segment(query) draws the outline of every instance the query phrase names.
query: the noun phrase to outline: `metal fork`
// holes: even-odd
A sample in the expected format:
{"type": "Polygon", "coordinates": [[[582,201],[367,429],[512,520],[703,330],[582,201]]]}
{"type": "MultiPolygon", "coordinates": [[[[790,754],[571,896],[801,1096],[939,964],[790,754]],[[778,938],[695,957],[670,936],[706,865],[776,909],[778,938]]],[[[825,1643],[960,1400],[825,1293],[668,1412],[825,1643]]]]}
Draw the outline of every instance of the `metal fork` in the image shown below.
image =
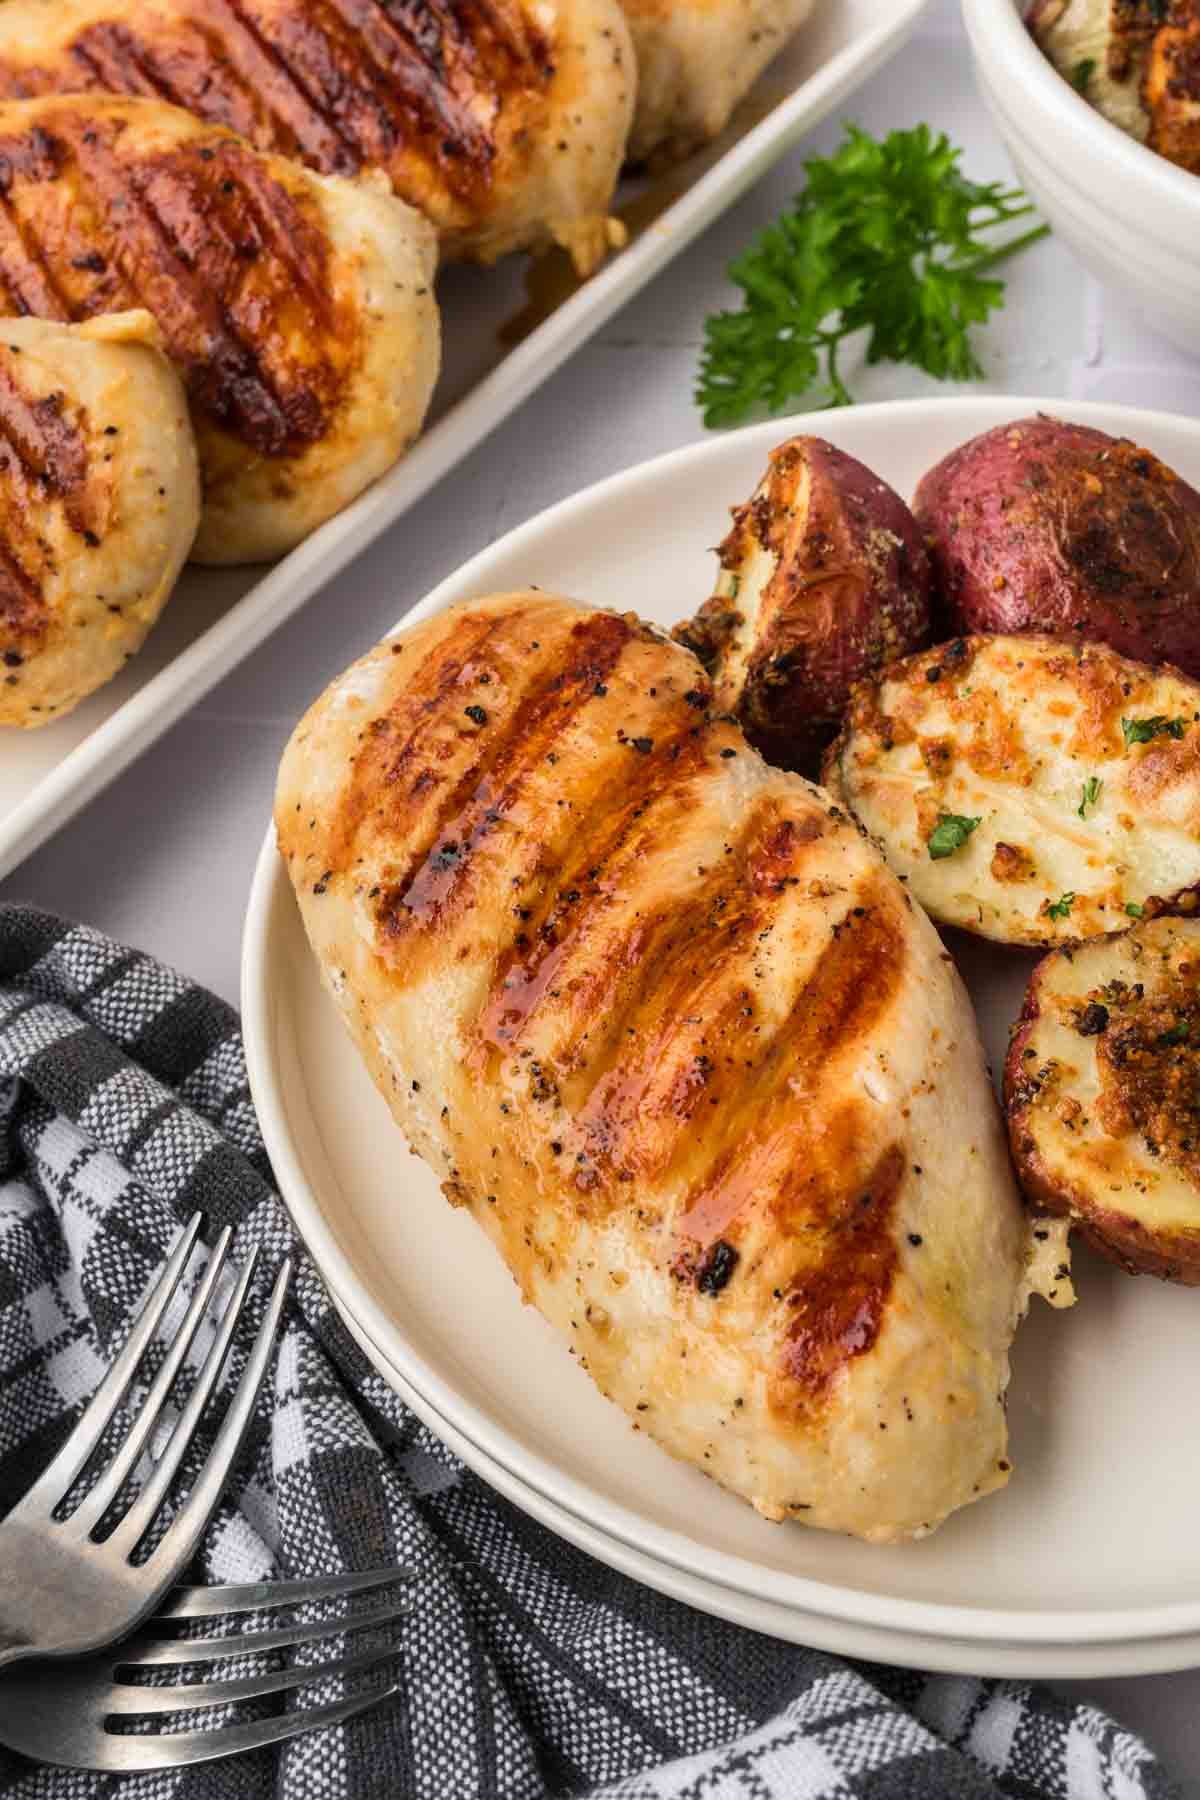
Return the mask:
{"type": "Polygon", "coordinates": [[[296,1709],[249,1722],[156,1733],[144,1730],[160,1716],[286,1693],[332,1677],[351,1678],[380,1667],[399,1653],[394,1643],[310,1665],[298,1665],[231,1678],[203,1680],[168,1686],[140,1686],[127,1678],[136,1669],[197,1665],[323,1642],[355,1631],[390,1626],[409,1609],[405,1598],[332,1619],[210,1639],[177,1639],[156,1628],[161,1622],[214,1617],[359,1593],[408,1580],[408,1570],[394,1568],[306,1581],[179,1589],[161,1615],[132,1639],[77,1662],[31,1665],[0,1677],[0,1743],[41,1762],[122,1774],[192,1764],[265,1747],[320,1726],[339,1723],[399,1692],[397,1680],[311,1709],[296,1709]],[[113,1732],[112,1722],[137,1723],[136,1733],[113,1732]]]}
{"type": "Polygon", "coordinates": [[[190,1345],[208,1309],[230,1246],[231,1230],[222,1231],[178,1331],[125,1436],[91,1488],[63,1520],[53,1515],[99,1446],[172,1299],[198,1235],[202,1218],[196,1213],[184,1229],[122,1349],[66,1443],[26,1495],[0,1523],[0,1667],[30,1656],[68,1656],[90,1651],[128,1634],[158,1603],[184,1570],[218,1501],[241,1444],[269,1363],[290,1273],[290,1262],[280,1267],[266,1313],[208,1456],[162,1537],[141,1563],[131,1560],[159,1512],[214,1389],[240,1319],[256,1261],[253,1251],[240,1271],[194,1385],[149,1476],[111,1532],[98,1541],[95,1533],[124,1489],[155,1428],[190,1345]]]}

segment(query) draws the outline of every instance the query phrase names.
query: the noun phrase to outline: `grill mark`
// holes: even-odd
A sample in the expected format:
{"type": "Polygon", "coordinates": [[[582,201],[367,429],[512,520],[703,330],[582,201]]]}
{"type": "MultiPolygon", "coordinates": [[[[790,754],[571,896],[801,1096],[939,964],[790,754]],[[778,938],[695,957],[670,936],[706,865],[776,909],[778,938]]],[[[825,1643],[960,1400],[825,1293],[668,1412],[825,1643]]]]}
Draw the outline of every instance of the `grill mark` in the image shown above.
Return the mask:
{"type": "Polygon", "coordinates": [[[400,42],[402,55],[408,45],[423,60],[432,75],[440,82],[446,78],[446,64],[443,49],[443,33],[452,33],[461,40],[462,34],[453,13],[448,14],[435,3],[419,9],[406,18],[397,19],[386,0],[366,0],[366,4],[348,14],[342,9],[341,0],[331,0],[332,7],[352,26],[368,28],[373,19],[380,30],[395,36],[400,42]]]}
{"type": "Polygon", "coordinates": [[[95,144],[83,161],[101,204],[111,209],[113,198],[131,198],[134,220],[125,212],[125,231],[114,243],[114,260],[130,265],[131,286],[138,292],[150,288],[150,305],[161,326],[172,357],[184,366],[190,394],[220,423],[232,423],[245,440],[268,454],[279,453],[287,441],[286,413],[253,348],[245,344],[227,319],[223,304],[207,288],[199,288],[177,235],[179,223],[164,215],[143,187],[144,172],[124,169],[105,147],[95,144]]]}
{"type": "Polygon", "coordinates": [[[0,267],[19,314],[62,322],[69,321],[71,314],[60,289],[35,240],[31,242],[9,198],[8,182],[11,177],[5,161],[0,160],[0,267]],[[14,269],[10,253],[14,249],[20,258],[22,267],[14,269]]]}
{"type": "MultiPolygon", "coordinates": [[[[378,800],[382,791],[397,794],[400,807],[443,779],[428,766],[418,770],[413,766],[430,752],[428,727],[443,724],[447,699],[462,677],[463,670],[511,620],[505,616],[459,620],[452,655],[446,660],[450,647],[444,639],[430,650],[389,713],[371,722],[362,747],[354,757],[351,776],[326,841],[324,862],[335,874],[352,864],[359,831],[369,812],[379,813],[378,800]],[[399,786],[414,777],[402,796],[399,786]],[[403,732],[402,741],[396,742],[396,730],[403,732]]],[[[406,834],[402,814],[388,822],[398,837],[406,834]]]]}
{"type": "MultiPolygon", "coordinates": [[[[444,175],[459,193],[488,174],[496,152],[495,138],[471,114],[470,101],[478,102],[485,87],[491,87],[479,65],[476,47],[453,12],[433,2],[428,8],[436,33],[423,42],[418,34],[405,31],[378,0],[328,0],[323,10],[335,14],[341,27],[353,33],[389,86],[402,85],[409,105],[424,115],[417,126],[438,141],[436,159],[444,175]],[[449,38],[469,80],[469,94],[460,97],[454,90],[456,73],[449,70],[443,46],[449,38]],[[446,153],[446,141],[453,142],[453,153],[446,153]]],[[[388,142],[392,145],[403,138],[396,116],[385,113],[388,142]]],[[[498,108],[493,92],[491,114],[494,121],[498,108]]]]}
{"type": "Polygon", "coordinates": [[[294,287],[303,291],[322,314],[329,314],[328,292],[318,273],[320,247],[313,233],[304,233],[304,248],[300,247],[300,236],[289,216],[294,209],[289,205],[281,207],[278,198],[281,190],[266,169],[254,158],[244,158],[239,167],[240,196],[247,202],[259,236],[260,247],[286,268],[294,287]]]}
{"type": "Polygon", "coordinates": [[[252,50],[263,83],[262,91],[270,116],[281,101],[293,116],[288,123],[306,157],[314,159],[325,173],[353,174],[362,165],[357,143],[342,128],[340,121],[332,115],[285,59],[281,51],[248,14],[241,0],[217,0],[218,6],[242,35],[242,42],[252,50]]]}
{"type": "MultiPolygon", "coordinates": [[[[252,154],[224,140],[209,163],[189,159],[190,144],[149,161],[125,166],[96,130],[81,132],[76,153],[95,211],[106,219],[108,246],[127,295],[148,305],[160,322],[172,358],[182,367],[194,405],[263,454],[279,455],[319,439],[336,398],[338,379],[327,358],[297,370],[296,378],[281,388],[228,306],[230,284],[240,280],[242,268],[225,226],[231,205],[198,185],[203,167],[206,182],[226,184],[234,177],[239,194],[250,170],[252,192],[276,194],[266,254],[295,271],[295,249],[278,258],[277,246],[286,241],[289,226],[315,263],[321,260],[323,241],[288,195],[253,165],[252,154]]],[[[75,310],[85,315],[113,303],[111,282],[75,310]]],[[[263,309],[275,296],[269,292],[255,295],[256,327],[263,329],[263,309]]],[[[320,291],[315,265],[306,289],[312,305],[320,291]]],[[[277,289],[290,300],[297,284],[294,275],[289,284],[277,280],[277,289]]]]}
{"type": "Polygon", "coordinates": [[[740,1093],[729,1097],[721,1112],[721,1138],[715,1142],[707,1171],[685,1196],[675,1227],[680,1239],[694,1239],[702,1248],[728,1234],[739,1214],[765,1192],[776,1192],[775,1208],[785,1207],[791,1195],[784,1172],[803,1163],[804,1121],[812,1097],[823,1085],[842,1045],[862,1038],[890,1006],[902,974],[904,937],[896,929],[882,884],[876,883],[860,892],[857,906],[836,929],[772,1039],[762,1048],[760,1064],[740,1093]]]}
{"type": "Polygon", "coordinates": [[[101,85],[109,92],[124,92],[156,98],[170,104],[187,106],[187,96],[174,86],[169,77],[159,66],[151,45],[143,45],[126,26],[100,24],[87,34],[101,50],[104,68],[98,70],[101,85]]]}
{"type": "MultiPolygon", "coordinates": [[[[386,160],[404,138],[397,99],[434,110],[442,96],[444,73],[439,54],[431,59],[422,46],[394,29],[390,34],[390,47],[379,43],[378,22],[368,17],[363,26],[377,25],[376,31],[352,26],[338,5],[312,0],[312,49],[320,55],[321,104],[359,161],[386,160]],[[396,93],[407,83],[416,94],[396,93]]],[[[472,121],[464,119],[461,125],[471,130],[472,121]]]]}
{"type": "MultiPolygon", "coordinates": [[[[710,1077],[718,1074],[717,1049],[729,1036],[735,1044],[747,1038],[746,1011],[754,1012],[753,992],[744,982],[728,993],[729,969],[746,966],[746,953],[769,922],[779,891],[780,832],[791,849],[793,821],[780,819],[777,799],[767,796],[747,815],[731,848],[702,883],[690,887],[685,900],[673,897],[648,921],[643,935],[636,925],[630,953],[640,955],[639,980],[623,996],[619,1010],[608,995],[588,1012],[602,1011],[608,1040],[606,1054],[591,1060],[589,1089],[580,1101],[576,1119],[589,1159],[600,1166],[661,1179],[676,1162],[694,1153],[694,1147],[680,1132],[663,1136],[654,1125],[666,1115],[682,1126],[707,1094],[710,1077]],[[697,1049],[689,1064],[679,1064],[679,1049],[691,1037],[697,1049]],[[673,1066],[669,1087],[663,1085],[663,1071],[673,1066]],[[631,1026],[638,1032],[635,1051],[628,1034],[631,1026]],[[694,961],[698,948],[705,958],[702,969],[694,961]]],[[[726,1107],[736,1103],[737,1087],[723,1096],[726,1107]]],[[[738,1072],[743,1091],[749,1086],[744,1069],[738,1072]]],[[[796,833],[796,844],[817,841],[796,833]]]]}
{"type": "Polygon", "coordinates": [[[0,533],[0,632],[6,641],[27,644],[44,640],[48,630],[48,617],[40,587],[19,560],[4,533],[0,533]]]}
{"type": "Polygon", "coordinates": [[[99,25],[85,31],[69,48],[69,54],[88,75],[88,87],[106,92],[146,97],[162,97],[140,72],[136,64],[113,39],[130,34],[121,33],[120,27],[99,25]]]}
{"type": "Polygon", "coordinates": [[[600,612],[574,624],[564,647],[559,672],[525,693],[509,716],[481,739],[482,755],[466,770],[440,808],[430,846],[414,854],[404,875],[381,897],[376,910],[376,923],[392,945],[411,932],[436,928],[446,921],[451,908],[463,905],[475,866],[475,853],[511,809],[527,780],[591,689],[609,675],[636,631],[624,617],[600,612]]]}
{"type": "MultiPolygon", "coordinates": [[[[281,387],[254,341],[256,298],[251,292],[245,309],[252,315],[247,321],[240,317],[243,263],[235,242],[215,212],[203,217],[196,197],[173,169],[161,169],[152,176],[154,192],[149,192],[139,178],[132,187],[147,216],[160,225],[162,237],[172,253],[191,271],[205,257],[211,265],[214,249],[223,252],[226,278],[217,285],[214,306],[218,354],[197,377],[194,373],[191,390],[209,414],[270,455],[319,438],[325,425],[319,397],[306,387],[281,387]],[[181,239],[172,218],[177,217],[186,224],[199,223],[206,240],[196,255],[181,239]],[[232,365],[224,360],[227,345],[232,352],[232,365]]],[[[255,216],[255,244],[256,253],[275,254],[275,234],[255,216]]],[[[285,251],[283,258],[295,285],[315,299],[311,283],[300,278],[295,258],[285,251]]]]}
{"type": "Polygon", "coordinates": [[[874,1348],[898,1263],[892,1216],[907,1166],[903,1149],[895,1143],[882,1152],[841,1215],[833,1220],[829,1251],[819,1266],[799,1276],[787,1298],[794,1311],[781,1361],[783,1377],[797,1384],[809,1400],[822,1398],[846,1364],[874,1348]]]}
{"type": "MultiPolygon", "coordinates": [[[[165,99],[207,120],[233,128],[258,147],[301,156],[324,172],[354,173],[360,162],[251,24],[223,0],[208,0],[208,18],[194,18],[181,6],[172,22],[182,29],[179,40],[160,49],[123,23],[100,21],[83,29],[67,48],[67,54],[84,74],[84,90],[165,99]]],[[[44,77],[43,91],[77,92],[80,85],[51,68],[37,72],[44,77]]],[[[0,64],[0,76],[8,93],[15,87],[11,70],[0,64]]]]}
{"type": "Polygon", "coordinates": [[[88,504],[88,462],[85,415],[73,419],[65,413],[62,393],[50,394],[32,402],[5,367],[0,366],[0,435],[12,454],[0,462],[0,467],[11,482],[20,470],[22,484],[31,483],[62,500],[67,520],[80,535],[94,530],[95,508],[88,504]]]}
{"type": "MultiPolygon", "coordinates": [[[[619,902],[624,881],[636,868],[657,834],[686,807],[688,784],[713,754],[708,733],[691,726],[662,741],[635,766],[640,790],[629,794],[629,771],[616,764],[611,778],[593,794],[587,815],[576,826],[580,852],[566,860],[543,892],[524,933],[537,946],[528,956],[515,940],[502,953],[475,1029],[481,1067],[486,1066],[491,1051],[510,1049],[519,1042],[554,980],[569,968],[570,960],[589,946],[611,905],[619,902]],[[578,911],[561,897],[579,892],[578,911]]],[[[576,975],[586,991],[575,1011],[594,1021],[599,1014],[610,1031],[619,1028],[610,1010],[616,990],[641,953],[628,942],[606,957],[592,979],[576,975]]],[[[647,940],[666,911],[641,920],[641,935],[647,940]]],[[[571,1063],[569,1046],[561,1051],[563,1062],[571,1063]]]]}
{"type": "MultiPolygon", "coordinates": [[[[543,96],[555,72],[550,42],[516,8],[484,3],[448,7],[439,0],[397,7],[375,0],[295,0],[258,19],[244,0],[174,0],[169,18],[139,30],[120,18],[85,26],[50,66],[25,70],[43,92],[99,91],[163,98],[209,120],[230,125],[259,147],[299,156],[321,172],[351,174],[372,161],[388,167],[400,191],[419,204],[429,179],[419,165],[435,170],[438,187],[454,203],[479,206],[492,183],[500,132],[518,153],[527,135],[527,109],[543,96]]],[[[0,86],[8,95],[28,90],[19,68],[0,65],[0,86]]]]}

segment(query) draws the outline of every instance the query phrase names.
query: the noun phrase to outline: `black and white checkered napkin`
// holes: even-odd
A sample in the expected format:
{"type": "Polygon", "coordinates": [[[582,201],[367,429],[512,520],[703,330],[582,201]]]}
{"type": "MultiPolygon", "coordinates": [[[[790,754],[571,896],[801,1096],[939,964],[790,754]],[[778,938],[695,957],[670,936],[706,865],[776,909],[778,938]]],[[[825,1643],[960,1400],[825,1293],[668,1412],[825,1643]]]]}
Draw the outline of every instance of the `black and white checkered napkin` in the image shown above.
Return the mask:
{"type": "MultiPolygon", "coordinates": [[[[210,1528],[195,1580],[240,1581],[403,1563],[415,1570],[414,1609],[402,1627],[402,1695],[355,1719],[267,1752],[187,1771],[108,1779],[34,1767],[0,1750],[0,1792],[10,1800],[104,1795],[240,1800],[279,1794],[301,1800],[466,1800],[597,1793],[619,1800],[982,1800],[986,1797],[1164,1800],[1173,1787],[1144,1745],[1104,1716],[1023,1684],[925,1676],[845,1663],[719,1623],[642,1588],[553,1538],[464,1471],[365,1364],[302,1252],[277,1364],[242,1476],[210,1528]]],[[[214,1224],[237,1223],[236,1251],[261,1245],[268,1271],[297,1246],[271,1180],[248,1091],[236,1016],[219,1000],[153,961],[90,930],[21,908],[0,912],[0,1514],[25,1491],[94,1387],[181,1219],[200,1206],[214,1224]]]]}

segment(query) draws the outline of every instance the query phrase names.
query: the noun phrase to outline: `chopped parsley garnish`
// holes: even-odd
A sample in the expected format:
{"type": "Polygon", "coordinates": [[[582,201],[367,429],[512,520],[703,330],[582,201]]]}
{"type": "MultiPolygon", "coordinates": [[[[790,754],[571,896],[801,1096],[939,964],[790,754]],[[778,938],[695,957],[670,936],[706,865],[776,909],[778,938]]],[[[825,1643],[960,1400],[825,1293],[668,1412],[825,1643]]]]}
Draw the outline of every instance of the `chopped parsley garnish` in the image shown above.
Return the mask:
{"type": "Polygon", "coordinates": [[[1187,721],[1181,717],[1169,719],[1161,714],[1146,718],[1122,718],[1121,725],[1126,749],[1135,744],[1147,743],[1158,736],[1166,736],[1176,740],[1182,739],[1187,728],[1187,721]]]}
{"type": "Polygon", "coordinates": [[[1145,910],[1143,905],[1131,902],[1126,904],[1125,911],[1128,916],[1135,919],[1139,919],[1144,916],[1145,910]]]}
{"type": "Polygon", "coordinates": [[[1077,810],[1080,818],[1084,818],[1087,808],[1096,804],[1103,786],[1103,781],[1095,777],[1089,777],[1083,785],[1080,804],[1077,810]]]}
{"type": "Polygon", "coordinates": [[[728,272],[742,296],[739,310],[718,312],[707,319],[696,397],[708,427],[730,426],[759,406],[778,413],[815,387],[823,389],[818,405],[846,405],[853,401],[837,362],[842,341],[867,330],[866,362],[909,363],[940,379],[967,380],[983,374],[970,332],[1004,302],[1004,283],[994,277],[995,266],[1048,232],[1040,223],[997,242],[994,230],[1027,218],[1033,209],[1020,188],[971,182],[959,171],[960,150],[924,124],[877,139],[851,124],[834,155],[807,161],[805,188],[776,222],[760,232],[728,272]]]}
{"type": "Polygon", "coordinates": [[[931,859],[940,860],[949,857],[962,847],[981,822],[981,818],[941,813],[938,817],[935,827],[928,840],[928,850],[931,859]]]}
{"type": "Polygon", "coordinates": [[[1178,1045],[1187,1041],[1190,1035],[1188,1021],[1181,1021],[1158,1036],[1157,1043],[1159,1047],[1168,1047],[1178,1045]]]}
{"type": "Polygon", "coordinates": [[[1070,914],[1076,895],[1073,891],[1064,893],[1057,901],[1047,906],[1047,915],[1050,919],[1059,920],[1067,918],[1070,914]]]}
{"type": "Polygon", "coordinates": [[[1084,58],[1075,64],[1071,72],[1071,83],[1080,94],[1086,95],[1089,85],[1097,67],[1095,58],[1084,58]]]}

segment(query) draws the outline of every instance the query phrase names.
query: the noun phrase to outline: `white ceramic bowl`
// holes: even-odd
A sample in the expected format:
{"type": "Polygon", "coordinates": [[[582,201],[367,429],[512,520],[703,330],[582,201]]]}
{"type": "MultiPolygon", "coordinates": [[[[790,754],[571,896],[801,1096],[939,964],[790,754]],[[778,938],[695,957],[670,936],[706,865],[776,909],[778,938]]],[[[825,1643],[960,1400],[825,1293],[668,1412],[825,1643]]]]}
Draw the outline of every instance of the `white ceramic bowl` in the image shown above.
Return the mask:
{"type": "Polygon", "coordinates": [[[1179,169],[1114,126],[1082,98],[1041,53],[1023,24],[1029,0],[962,0],[979,83],[1026,189],[1059,235],[1099,279],[1126,294],[1156,327],[1189,351],[1200,351],[1200,176],[1179,169]]]}

